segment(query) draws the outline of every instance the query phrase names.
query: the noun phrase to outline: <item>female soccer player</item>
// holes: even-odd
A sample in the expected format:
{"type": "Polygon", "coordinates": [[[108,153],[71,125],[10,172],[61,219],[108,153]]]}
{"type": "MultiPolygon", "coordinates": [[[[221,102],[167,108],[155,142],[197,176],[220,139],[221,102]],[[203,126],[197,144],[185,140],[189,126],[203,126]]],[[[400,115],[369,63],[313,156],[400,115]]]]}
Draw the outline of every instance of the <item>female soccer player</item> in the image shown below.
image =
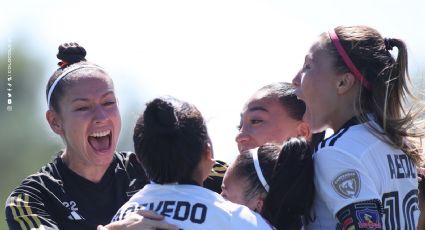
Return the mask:
{"type": "Polygon", "coordinates": [[[121,220],[131,213],[141,209],[153,210],[164,216],[167,222],[175,224],[182,229],[214,229],[218,227],[222,229],[272,229],[261,216],[244,206],[235,204],[225,200],[218,194],[202,187],[202,183],[208,176],[214,163],[212,146],[203,117],[196,107],[188,103],[172,98],[158,98],[148,103],[145,110],[136,123],[133,136],[135,151],[149,179],[153,183],[147,185],[130,199],[118,212],[114,217],[113,221],[121,220]]]}
{"type": "MultiPolygon", "coordinates": [[[[281,153],[281,145],[291,137],[302,137],[310,140],[311,133],[308,124],[302,120],[305,110],[305,104],[295,96],[293,86],[289,83],[280,82],[267,85],[258,90],[247,102],[241,114],[241,121],[238,128],[239,132],[236,138],[240,154],[227,170],[223,181],[222,190],[222,196],[233,202],[245,205],[251,209],[260,213],[276,227],[284,229],[301,229],[301,215],[307,218],[314,190],[312,178],[311,157],[308,153],[309,149],[304,147],[300,153],[298,146],[303,145],[308,146],[307,142],[295,139],[288,143],[281,153]],[[275,167],[279,159],[285,159],[285,163],[280,161],[279,165],[285,165],[284,167],[275,167]],[[297,204],[290,203],[295,200],[299,200],[297,204]],[[294,211],[290,214],[286,211],[290,209],[294,211]],[[303,207],[294,210],[294,206],[303,207]],[[268,197],[269,189],[272,191],[268,197]],[[265,203],[266,208],[262,209],[265,203]],[[276,182],[272,185],[272,180],[276,182]],[[288,161],[290,166],[286,165],[288,161]]],[[[311,145],[323,139],[324,132],[316,134],[312,134],[311,145]]]]}
{"type": "Polygon", "coordinates": [[[305,109],[305,104],[295,96],[293,87],[290,83],[280,82],[267,85],[256,91],[246,103],[241,113],[241,119],[238,128],[239,133],[236,138],[239,152],[241,152],[258,147],[266,143],[274,143],[281,145],[291,137],[301,136],[307,138],[311,135],[308,124],[302,120],[305,109]]]}
{"type": "Polygon", "coordinates": [[[302,218],[308,222],[314,193],[312,158],[311,156],[312,150],[311,145],[303,138],[291,138],[281,146],[273,144],[266,144],[254,149],[248,150],[241,153],[228,169],[223,180],[223,197],[233,202],[245,205],[251,209],[259,213],[278,229],[299,230],[302,226],[302,218]]]}
{"type": "MultiPolygon", "coordinates": [[[[85,60],[86,52],[84,48],[75,43],[67,43],[59,46],[59,52],[57,56],[61,61],[58,68],[49,79],[46,90],[48,109],[46,117],[52,130],[61,137],[65,145],[65,149],[59,152],[54,160],[42,168],[40,172],[29,176],[11,194],[6,203],[6,219],[10,229],[96,229],[96,226],[109,223],[114,214],[132,195],[143,187],[148,181],[134,154],[121,152],[116,154],[116,146],[121,127],[121,120],[112,80],[104,69],[85,60]]],[[[138,220],[127,222],[123,221],[109,226],[113,229],[118,229],[130,223],[135,224],[141,228],[158,224],[157,227],[175,229],[175,226],[160,222],[156,216],[147,213],[147,217],[152,218],[147,223],[143,222],[140,216],[134,216],[138,220]]]]}
{"type": "Polygon", "coordinates": [[[418,139],[424,136],[423,128],[416,123],[417,114],[406,108],[406,100],[413,97],[409,87],[408,62],[406,45],[402,40],[394,38],[383,38],[375,29],[365,26],[341,26],[320,35],[319,39],[313,44],[305,58],[305,64],[293,80],[297,96],[306,103],[306,119],[314,133],[330,127],[335,131],[334,135],[319,144],[314,155],[314,162],[316,195],[313,207],[315,221],[306,229],[416,229],[418,218],[418,185],[415,168],[422,160],[418,139]],[[391,53],[392,48],[397,48],[398,55],[395,60],[391,53]]]}

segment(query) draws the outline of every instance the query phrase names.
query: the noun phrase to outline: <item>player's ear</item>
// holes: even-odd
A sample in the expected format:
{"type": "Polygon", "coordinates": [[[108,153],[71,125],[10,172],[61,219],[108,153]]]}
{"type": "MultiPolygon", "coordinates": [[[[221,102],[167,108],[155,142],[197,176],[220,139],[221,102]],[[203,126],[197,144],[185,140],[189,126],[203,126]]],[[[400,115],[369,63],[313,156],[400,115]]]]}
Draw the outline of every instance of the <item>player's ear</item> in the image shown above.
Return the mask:
{"type": "Polygon", "coordinates": [[[210,174],[213,167],[215,163],[215,161],[213,157],[213,152],[212,147],[210,143],[207,143],[202,155],[201,156],[201,160],[198,165],[196,170],[194,171],[193,178],[200,178],[200,181],[204,181],[210,174]]]}
{"type": "Polygon", "coordinates": [[[49,124],[49,125],[54,132],[59,135],[63,135],[64,133],[63,127],[62,125],[62,121],[58,113],[51,109],[49,109],[46,113],[46,118],[49,124]]]}
{"type": "Polygon", "coordinates": [[[352,73],[348,72],[346,73],[344,73],[338,76],[336,84],[337,90],[338,95],[343,95],[350,91],[350,89],[354,87],[356,83],[356,79],[352,73]]]}
{"type": "Polygon", "coordinates": [[[207,143],[206,151],[205,156],[210,163],[211,163],[211,168],[215,163],[213,151],[212,145],[209,143],[207,143]]]}
{"type": "Polygon", "coordinates": [[[258,195],[255,199],[254,197],[255,201],[255,207],[254,211],[257,211],[255,212],[261,213],[264,202],[264,197],[260,195],[258,195]]]}
{"type": "Polygon", "coordinates": [[[308,123],[303,121],[301,121],[297,126],[297,136],[299,137],[303,137],[308,140],[310,139],[312,134],[308,123]]]}

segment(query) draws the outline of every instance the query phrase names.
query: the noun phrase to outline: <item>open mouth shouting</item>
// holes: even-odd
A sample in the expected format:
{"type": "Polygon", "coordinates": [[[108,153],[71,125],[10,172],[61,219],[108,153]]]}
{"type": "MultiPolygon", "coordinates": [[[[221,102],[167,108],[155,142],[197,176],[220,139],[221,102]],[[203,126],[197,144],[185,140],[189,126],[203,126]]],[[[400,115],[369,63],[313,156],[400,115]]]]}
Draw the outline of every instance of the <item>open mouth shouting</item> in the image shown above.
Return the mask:
{"type": "Polygon", "coordinates": [[[104,131],[94,132],[89,135],[88,140],[89,143],[92,148],[97,152],[105,152],[111,149],[112,138],[112,134],[111,130],[106,130],[104,131]]]}

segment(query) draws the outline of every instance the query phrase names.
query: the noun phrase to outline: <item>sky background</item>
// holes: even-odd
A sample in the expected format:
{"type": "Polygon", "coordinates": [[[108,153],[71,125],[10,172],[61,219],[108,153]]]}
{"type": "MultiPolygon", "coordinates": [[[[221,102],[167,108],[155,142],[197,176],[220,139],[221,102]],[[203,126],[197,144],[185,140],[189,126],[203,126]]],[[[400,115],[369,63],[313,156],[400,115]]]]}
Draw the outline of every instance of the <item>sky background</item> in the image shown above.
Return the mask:
{"type": "MultiPolygon", "coordinates": [[[[386,37],[403,38],[407,43],[410,54],[410,66],[412,73],[423,77],[425,58],[424,1],[378,0],[339,1],[329,0],[314,1],[232,0],[166,0],[144,1],[53,1],[41,0],[35,1],[10,0],[1,2],[0,29],[0,53],[7,52],[8,45],[23,44],[30,56],[41,61],[43,72],[43,85],[57,67],[56,53],[59,43],[74,41],[85,47],[88,53],[87,59],[104,67],[114,79],[122,113],[131,118],[123,122],[132,123],[144,108],[145,103],[157,96],[170,95],[195,104],[206,118],[215,149],[216,158],[231,162],[238,152],[234,141],[242,107],[247,100],[256,90],[269,83],[281,81],[290,81],[301,66],[308,48],[320,33],[339,25],[352,25],[365,24],[376,28],[386,37]]],[[[39,88],[40,93],[32,99],[38,108],[31,116],[39,116],[43,129],[49,130],[44,118],[46,108],[44,88],[39,88]]],[[[60,139],[50,132],[51,139],[60,143],[60,139]]],[[[7,113],[1,102],[0,115],[7,113]]],[[[6,100],[0,89],[0,100],[6,100]]],[[[122,132],[132,132],[127,129],[122,132]]]]}

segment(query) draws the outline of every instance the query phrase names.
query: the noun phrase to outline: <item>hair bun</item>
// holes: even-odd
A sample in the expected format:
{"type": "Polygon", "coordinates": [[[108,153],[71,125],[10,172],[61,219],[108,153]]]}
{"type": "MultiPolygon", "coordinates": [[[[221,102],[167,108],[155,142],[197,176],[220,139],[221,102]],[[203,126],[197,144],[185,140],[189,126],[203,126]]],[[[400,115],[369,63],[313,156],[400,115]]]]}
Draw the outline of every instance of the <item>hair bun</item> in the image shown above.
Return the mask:
{"type": "Polygon", "coordinates": [[[144,123],[146,132],[150,132],[153,134],[165,135],[172,134],[176,134],[179,129],[178,119],[176,115],[174,106],[169,102],[165,101],[161,99],[156,99],[149,103],[148,103],[147,107],[144,113],[144,123]]]}
{"type": "Polygon", "coordinates": [[[62,68],[72,64],[75,63],[82,61],[86,61],[85,57],[86,55],[86,50],[81,46],[77,43],[73,42],[69,43],[65,43],[61,44],[58,48],[58,51],[57,58],[61,60],[62,61],[57,64],[62,67],[62,68]]]}

